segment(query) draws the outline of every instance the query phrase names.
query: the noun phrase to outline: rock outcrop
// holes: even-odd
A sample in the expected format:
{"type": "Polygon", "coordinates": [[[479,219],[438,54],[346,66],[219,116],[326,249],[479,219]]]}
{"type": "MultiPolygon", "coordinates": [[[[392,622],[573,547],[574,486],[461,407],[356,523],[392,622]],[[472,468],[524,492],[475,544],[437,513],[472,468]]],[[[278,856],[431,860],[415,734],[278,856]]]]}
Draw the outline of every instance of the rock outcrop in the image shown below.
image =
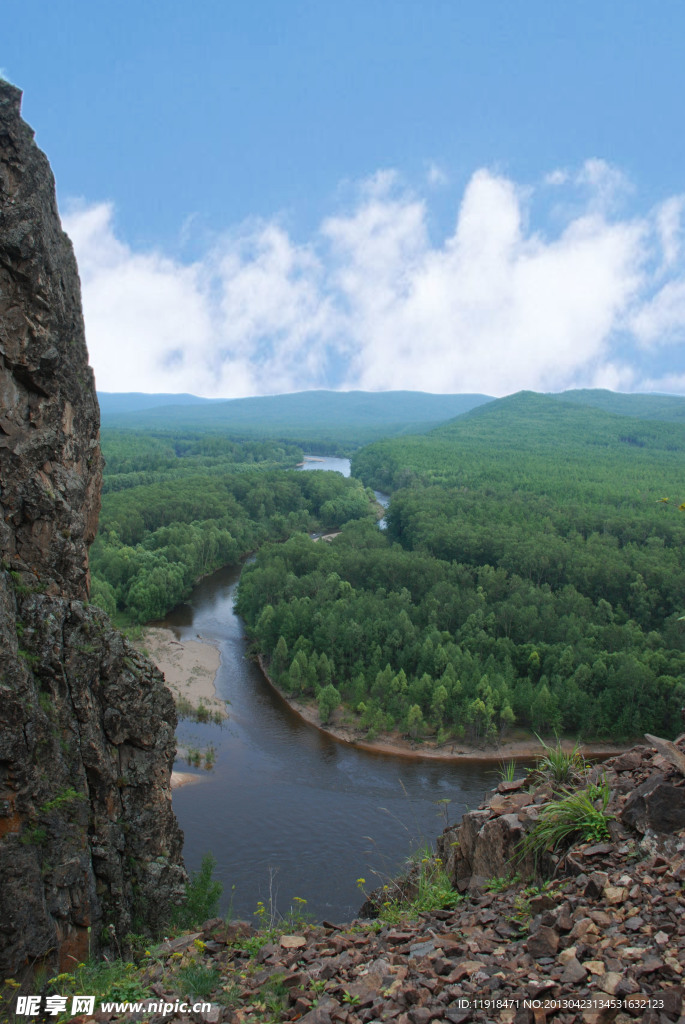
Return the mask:
{"type": "Polygon", "coordinates": [[[70,967],[105,943],[115,948],[128,932],[158,925],[183,885],[182,836],[172,812],[169,783],[176,719],[172,700],[159,672],[126,642],[98,609],[88,606],[88,548],[95,534],[99,509],[102,462],[99,445],[99,410],[85,342],[78,274],[71,244],[61,228],[50,166],[20,116],[21,92],[0,80],[0,700],[0,978],[17,977],[39,965],[70,967]]]}
{"type": "Polygon", "coordinates": [[[679,841],[679,852],[685,852],[685,737],[685,733],[675,743],[647,735],[648,746],[638,746],[589,769],[582,777],[583,785],[602,783],[612,795],[606,809],[610,843],[580,843],[564,854],[548,853],[540,864],[530,851],[523,856],[523,841],[547,806],[564,794],[564,787],[534,774],[516,781],[500,783],[496,792],[477,809],[466,813],[460,823],[445,830],[438,839],[437,848],[453,885],[461,892],[477,891],[487,879],[508,877],[515,873],[526,877],[541,869],[549,874],[582,873],[593,858],[609,849],[626,849],[638,839],[649,849],[672,855],[679,841]]]}

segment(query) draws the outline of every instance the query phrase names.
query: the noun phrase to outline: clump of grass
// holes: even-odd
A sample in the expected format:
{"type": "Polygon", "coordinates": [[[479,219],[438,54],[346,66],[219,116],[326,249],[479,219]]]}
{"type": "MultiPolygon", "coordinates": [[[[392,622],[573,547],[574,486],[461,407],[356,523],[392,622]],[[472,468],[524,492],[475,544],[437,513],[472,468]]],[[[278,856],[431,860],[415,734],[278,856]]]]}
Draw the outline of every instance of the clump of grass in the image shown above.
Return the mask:
{"type": "Polygon", "coordinates": [[[508,921],[521,932],[527,931],[533,912],[531,906],[532,900],[536,897],[545,894],[556,900],[562,895],[562,889],[551,880],[539,886],[533,885],[525,887],[515,895],[513,913],[507,917],[508,921]]]}
{"type": "Polygon", "coordinates": [[[574,792],[566,791],[566,796],[545,806],[530,833],[518,844],[517,851],[522,858],[532,852],[537,862],[543,853],[570,846],[575,840],[600,842],[609,838],[608,823],[614,817],[605,813],[611,795],[608,785],[605,780],[601,785],[592,785],[574,792]]]}
{"type": "Polygon", "coordinates": [[[186,886],[185,901],[181,906],[175,908],[173,919],[173,924],[181,929],[191,929],[201,924],[206,920],[215,916],[223,888],[221,883],[212,877],[216,864],[216,859],[210,852],[203,857],[200,869],[192,875],[186,886]]]}
{"type": "Polygon", "coordinates": [[[564,750],[558,738],[555,747],[549,746],[536,734],[544,749],[544,754],[538,758],[532,774],[550,781],[555,784],[567,786],[584,780],[587,774],[588,765],[577,743],[571,751],[564,750]]]}
{"type": "Polygon", "coordinates": [[[179,970],[176,976],[176,986],[182,994],[194,999],[201,999],[212,994],[219,984],[220,978],[220,973],[218,969],[213,967],[207,967],[197,964],[189,964],[179,970]]]}
{"type": "Polygon", "coordinates": [[[200,700],[198,705],[194,705],[188,698],[182,695],[178,695],[174,697],[177,714],[180,718],[198,722],[199,723],[211,723],[221,725],[223,721],[223,716],[220,710],[213,710],[209,708],[200,700]]]}
{"type": "Polygon", "coordinates": [[[496,876],[489,879],[482,885],[483,890],[492,892],[499,893],[511,887],[519,880],[519,876],[515,874],[515,875],[506,877],[502,876],[496,876]]]}
{"type": "Polygon", "coordinates": [[[515,780],[516,763],[513,759],[507,762],[501,761],[496,773],[500,781],[511,782],[515,780]]]}
{"type": "Polygon", "coordinates": [[[264,1019],[277,1021],[283,1019],[283,1014],[288,1005],[290,992],[284,984],[282,975],[272,975],[261,987],[257,996],[252,1003],[253,1009],[266,1015],[264,1019]]]}
{"type": "Polygon", "coordinates": [[[290,908],[283,918],[282,925],[284,930],[296,932],[312,925],[315,920],[314,916],[306,911],[307,900],[301,897],[294,896],[290,908]]]}

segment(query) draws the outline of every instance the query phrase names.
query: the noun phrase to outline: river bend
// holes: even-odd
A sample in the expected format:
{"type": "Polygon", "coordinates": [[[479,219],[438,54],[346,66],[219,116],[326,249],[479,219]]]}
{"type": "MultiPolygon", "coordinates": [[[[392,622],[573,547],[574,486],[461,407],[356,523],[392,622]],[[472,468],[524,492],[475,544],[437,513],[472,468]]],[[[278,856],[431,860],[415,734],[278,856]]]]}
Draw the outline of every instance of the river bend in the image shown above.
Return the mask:
{"type": "MultiPolygon", "coordinates": [[[[189,870],[198,868],[204,852],[212,851],[217,861],[216,875],[224,885],[223,910],[231,903],[235,916],[251,919],[258,900],[268,903],[271,888],[281,914],[287,911],[295,897],[308,900],[306,908],[317,920],[345,921],[353,918],[363,899],[355,881],[363,876],[369,889],[393,876],[412,848],[433,840],[443,827],[446,807],[452,821],[481,802],[484,792],[494,784],[492,765],[415,760],[363,751],[337,741],[302,721],[270,687],[256,664],[247,659],[243,624],[232,608],[241,569],[223,569],[197,584],[189,603],[176,607],[165,622],[181,640],[202,638],[218,645],[222,662],[216,679],[218,696],[229,702],[229,720],[222,726],[184,722],[179,725],[180,743],[203,747],[210,743],[216,748],[216,766],[197,783],[174,790],[173,805],[185,835],[184,855],[189,870]]],[[[184,761],[176,767],[189,771],[184,761]]]]}

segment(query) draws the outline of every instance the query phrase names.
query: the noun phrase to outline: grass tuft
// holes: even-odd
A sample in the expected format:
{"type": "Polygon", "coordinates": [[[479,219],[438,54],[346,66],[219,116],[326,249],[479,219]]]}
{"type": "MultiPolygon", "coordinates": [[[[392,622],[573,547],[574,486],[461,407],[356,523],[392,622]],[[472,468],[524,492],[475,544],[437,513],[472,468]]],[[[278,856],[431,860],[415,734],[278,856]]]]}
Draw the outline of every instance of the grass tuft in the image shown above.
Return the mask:
{"type": "Polygon", "coordinates": [[[517,852],[521,858],[530,853],[538,860],[543,853],[570,846],[575,840],[600,842],[609,838],[608,823],[614,817],[605,813],[611,795],[608,785],[605,780],[601,785],[594,785],[572,792],[568,791],[566,796],[545,806],[530,833],[518,844],[517,852]]]}
{"type": "Polygon", "coordinates": [[[536,734],[544,749],[544,754],[537,759],[536,766],[532,771],[533,774],[557,784],[566,786],[585,780],[587,773],[588,765],[577,743],[571,752],[564,750],[559,739],[554,747],[549,746],[536,734]]]}

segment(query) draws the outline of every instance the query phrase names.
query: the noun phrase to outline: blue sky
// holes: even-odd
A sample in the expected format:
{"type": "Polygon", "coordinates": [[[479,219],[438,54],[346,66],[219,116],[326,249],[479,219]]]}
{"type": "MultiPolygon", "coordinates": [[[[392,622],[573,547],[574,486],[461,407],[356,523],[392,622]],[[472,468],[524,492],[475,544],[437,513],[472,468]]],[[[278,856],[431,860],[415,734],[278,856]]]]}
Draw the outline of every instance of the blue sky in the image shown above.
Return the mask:
{"type": "Polygon", "coordinates": [[[74,242],[81,271],[89,348],[100,390],[186,391],[225,397],[320,387],[507,393],[525,387],[543,391],[586,386],[685,393],[685,135],[684,6],[679,0],[563,3],[450,0],[262,0],[178,2],[7,0],[0,48],[0,69],[24,91],[23,111],[54,166],[63,221],[74,242]]]}

